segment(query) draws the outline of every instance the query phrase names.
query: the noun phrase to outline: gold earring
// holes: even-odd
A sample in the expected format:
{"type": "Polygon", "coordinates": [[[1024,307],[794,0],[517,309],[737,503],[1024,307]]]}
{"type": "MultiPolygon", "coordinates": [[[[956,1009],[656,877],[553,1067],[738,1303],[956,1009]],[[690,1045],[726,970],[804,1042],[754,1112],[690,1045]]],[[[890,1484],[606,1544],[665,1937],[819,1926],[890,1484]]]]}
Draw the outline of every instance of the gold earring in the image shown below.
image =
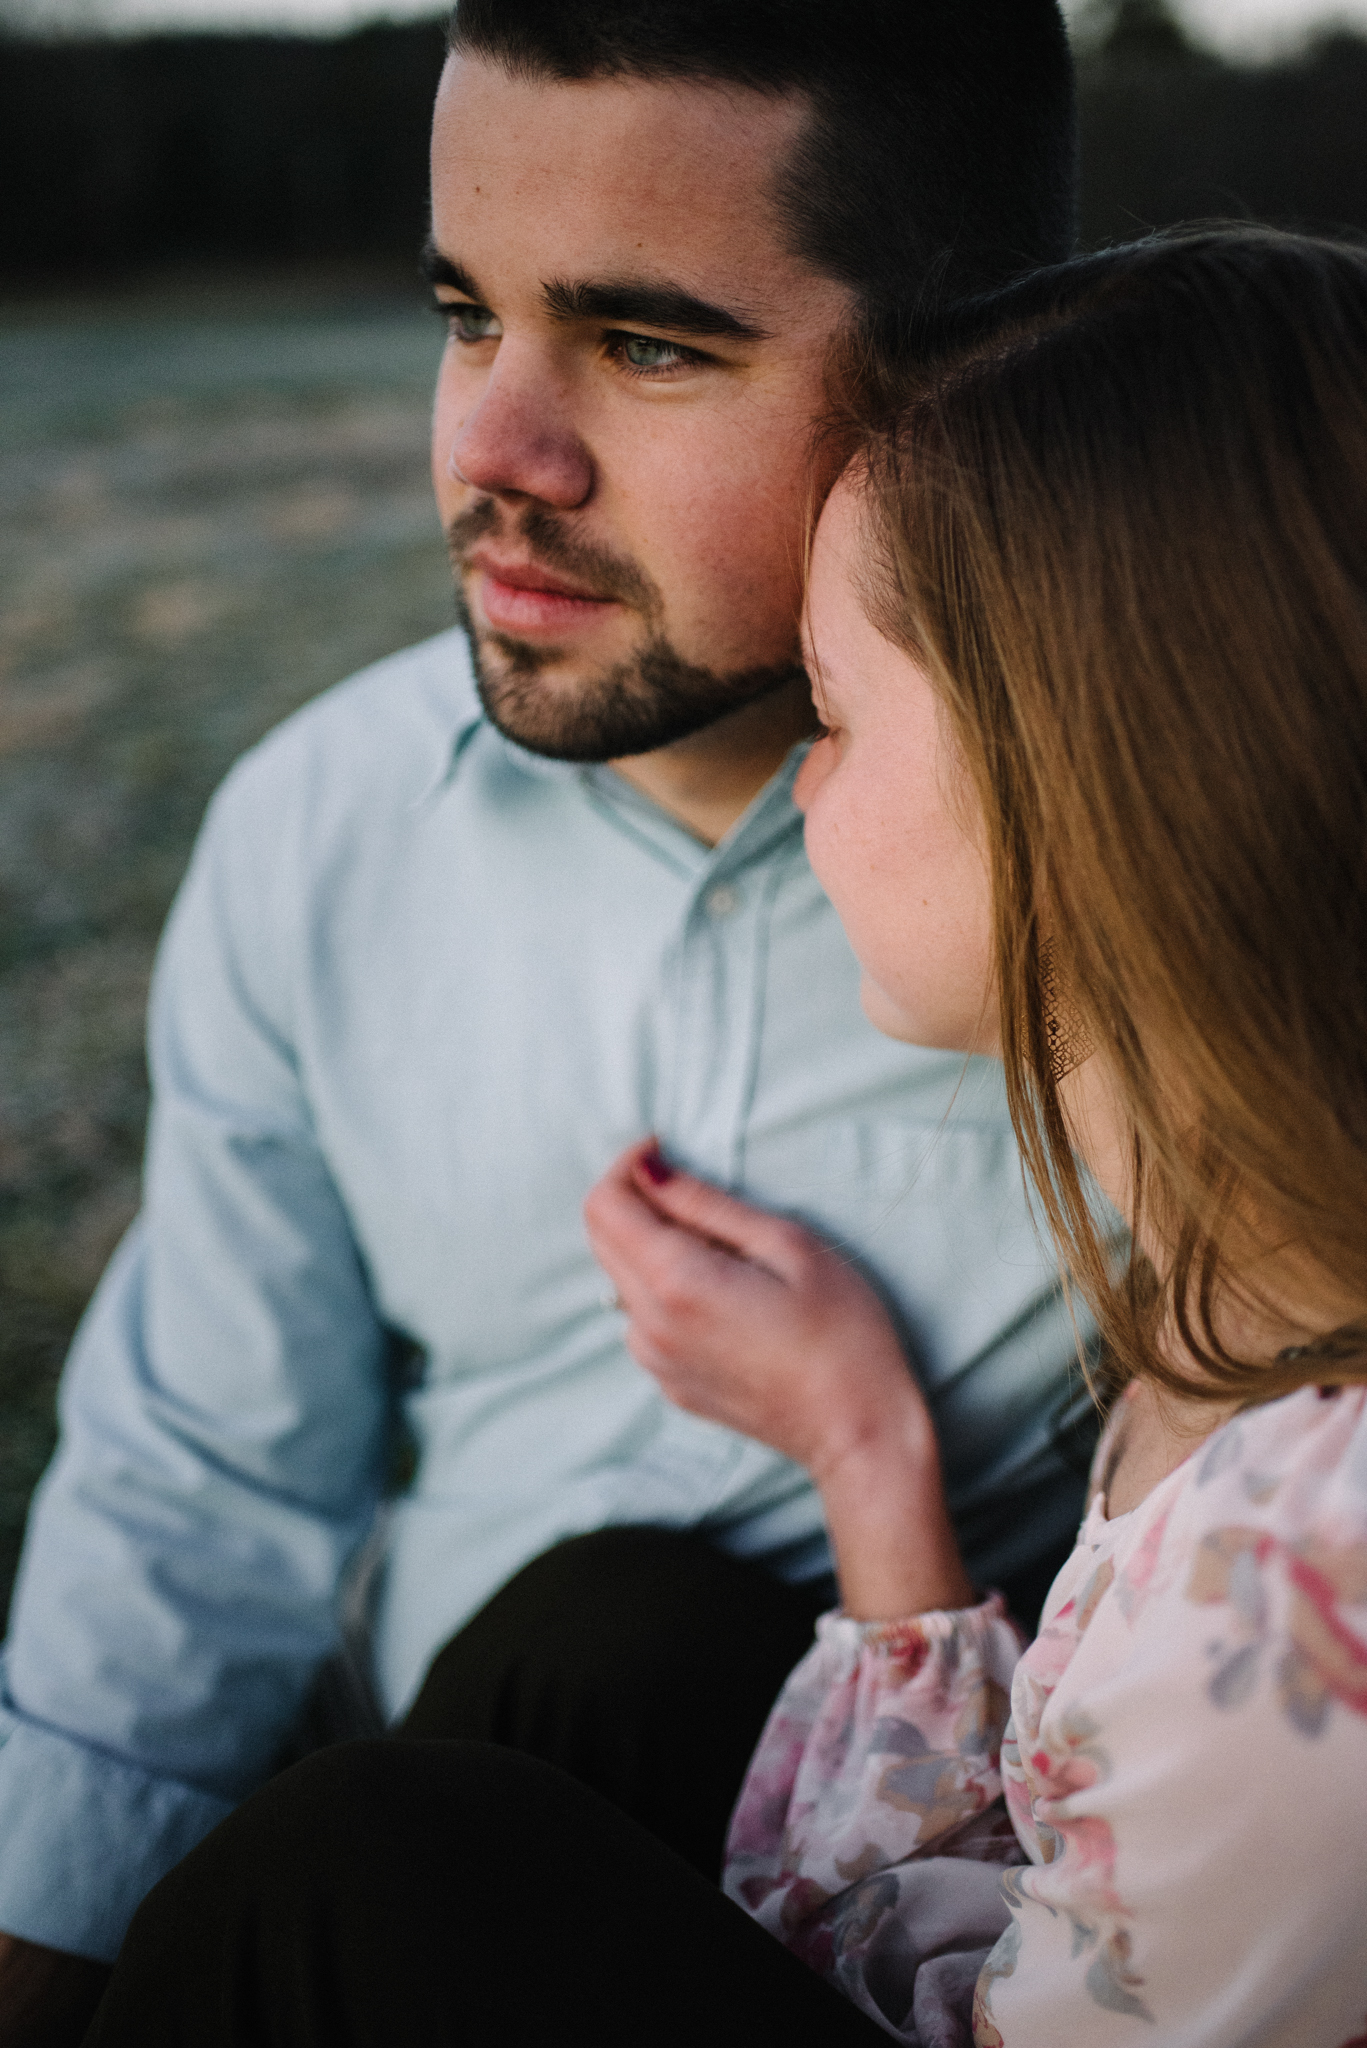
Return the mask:
{"type": "Polygon", "coordinates": [[[1060,992],[1053,939],[1042,940],[1039,949],[1040,991],[1043,1008],[1051,1078],[1057,1083],[1083,1063],[1093,1052],[1094,1046],[1075,1009],[1060,992]]]}

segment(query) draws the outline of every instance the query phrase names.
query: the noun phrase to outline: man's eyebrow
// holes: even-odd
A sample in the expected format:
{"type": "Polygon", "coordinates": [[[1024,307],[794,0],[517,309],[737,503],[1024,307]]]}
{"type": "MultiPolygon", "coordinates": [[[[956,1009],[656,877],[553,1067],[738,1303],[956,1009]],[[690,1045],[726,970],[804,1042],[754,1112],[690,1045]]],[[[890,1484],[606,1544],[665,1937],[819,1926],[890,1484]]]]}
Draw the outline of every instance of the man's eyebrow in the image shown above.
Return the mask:
{"type": "Polygon", "coordinates": [[[680,287],[633,279],[570,281],[555,278],[542,286],[542,300],[553,317],[562,320],[597,320],[628,325],[638,324],[701,337],[720,336],[756,341],[769,338],[765,329],[738,313],[699,298],[680,287]]]}
{"type": "Polygon", "coordinates": [[[483,300],[472,278],[462,265],[444,254],[429,240],[422,249],[419,260],[419,266],[422,274],[430,285],[445,285],[460,292],[466,297],[482,305],[483,300]]]}

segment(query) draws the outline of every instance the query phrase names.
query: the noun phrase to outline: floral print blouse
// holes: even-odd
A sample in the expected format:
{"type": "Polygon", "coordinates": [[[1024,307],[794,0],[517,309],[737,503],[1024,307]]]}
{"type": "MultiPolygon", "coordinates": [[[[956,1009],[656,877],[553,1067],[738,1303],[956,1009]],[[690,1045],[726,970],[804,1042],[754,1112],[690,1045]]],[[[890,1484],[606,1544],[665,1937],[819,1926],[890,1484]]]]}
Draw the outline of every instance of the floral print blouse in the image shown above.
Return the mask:
{"type": "Polygon", "coordinates": [[[1099,1494],[1046,1604],[1038,1638],[1026,1649],[996,1597],[973,1609],[884,1625],[824,1616],[813,1649],[789,1678],[757,1748],[731,1824],[725,1884],[729,1895],[899,2041],[921,2048],[1367,2048],[1367,1388],[1303,1390],[1228,1421],[1130,1513],[1107,1520],[1099,1494]]]}

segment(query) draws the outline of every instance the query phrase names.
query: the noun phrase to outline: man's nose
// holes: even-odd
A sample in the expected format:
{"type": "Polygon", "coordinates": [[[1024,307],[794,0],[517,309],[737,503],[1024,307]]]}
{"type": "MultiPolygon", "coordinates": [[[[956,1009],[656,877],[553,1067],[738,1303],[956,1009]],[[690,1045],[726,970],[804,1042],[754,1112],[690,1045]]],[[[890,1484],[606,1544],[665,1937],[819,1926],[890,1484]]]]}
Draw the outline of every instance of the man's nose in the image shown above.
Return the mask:
{"type": "Polygon", "coordinates": [[[520,362],[505,342],[478,400],[455,429],[446,458],[448,474],[489,495],[531,497],[566,511],[581,506],[593,491],[594,465],[570,418],[568,397],[534,357],[520,362]]]}

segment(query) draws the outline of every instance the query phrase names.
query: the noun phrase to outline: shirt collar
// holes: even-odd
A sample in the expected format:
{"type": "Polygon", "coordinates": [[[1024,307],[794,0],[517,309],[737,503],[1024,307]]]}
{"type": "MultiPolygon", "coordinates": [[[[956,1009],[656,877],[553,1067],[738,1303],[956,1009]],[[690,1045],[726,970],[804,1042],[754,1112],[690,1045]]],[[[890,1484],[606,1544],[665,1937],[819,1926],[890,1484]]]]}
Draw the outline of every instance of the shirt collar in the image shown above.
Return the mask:
{"type": "Polygon", "coordinates": [[[725,871],[735,871],[768,853],[780,840],[801,831],[801,817],[792,800],[792,785],[812,740],[799,741],[716,846],[709,848],[668,813],[605,764],[586,764],[549,758],[519,746],[493,726],[473,690],[444,749],[442,764],[425,794],[432,798],[455,779],[464,752],[476,734],[483,730],[521,772],[540,780],[580,787],[584,795],[630,824],[650,841],[654,849],[690,872],[708,872],[713,879],[725,871]]]}

